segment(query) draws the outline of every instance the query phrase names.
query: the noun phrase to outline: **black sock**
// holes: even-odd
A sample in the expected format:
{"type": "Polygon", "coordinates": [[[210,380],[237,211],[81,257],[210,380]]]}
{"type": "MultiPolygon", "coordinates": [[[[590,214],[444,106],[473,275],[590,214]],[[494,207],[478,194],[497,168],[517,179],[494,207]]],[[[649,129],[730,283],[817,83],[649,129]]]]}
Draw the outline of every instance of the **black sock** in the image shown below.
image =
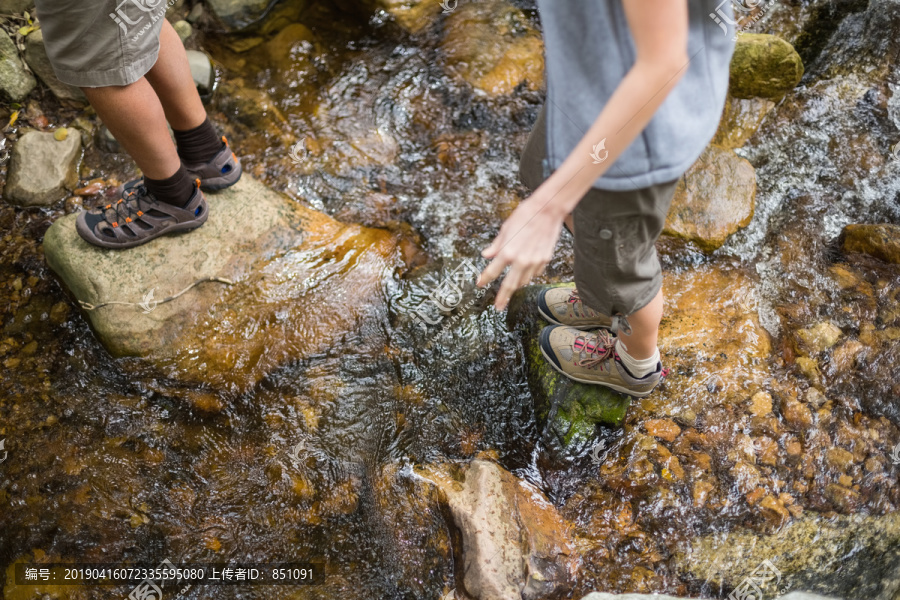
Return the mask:
{"type": "Polygon", "coordinates": [[[194,193],[195,183],[182,165],[176,173],[170,177],[162,180],[156,180],[145,177],[144,182],[147,190],[159,200],[179,207],[183,207],[187,205],[194,193]]]}
{"type": "Polygon", "coordinates": [[[222,149],[223,141],[210,121],[206,119],[201,125],[186,131],[173,130],[179,156],[186,165],[192,166],[206,164],[222,149]]]}

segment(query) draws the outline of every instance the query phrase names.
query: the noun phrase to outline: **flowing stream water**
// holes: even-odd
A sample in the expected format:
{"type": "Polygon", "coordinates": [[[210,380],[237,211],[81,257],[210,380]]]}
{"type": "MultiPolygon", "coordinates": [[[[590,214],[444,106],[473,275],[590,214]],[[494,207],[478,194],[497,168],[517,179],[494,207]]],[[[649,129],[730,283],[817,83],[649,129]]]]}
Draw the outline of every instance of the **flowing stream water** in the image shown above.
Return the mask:
{"type": "MultiPolygon", "coordinates": [[[[900,222],[900,159],[891,159],[890,145],[900,141],[900,80],[895,66],[880,80],[881,56],[899,53],[896,39],[822,48],[810,43],[804,87],[777,106],[748,145],[738,151],[758,169],[757,213],[749,226],[710,256],[689,245],[664,245],[663,264],[677,283],[703,271],[711,304],[735,303],[734,278],[747,281],[753,297],[746,299],[772,340],[772,352],[746,361],[747,389],[716,388],[722,363],[678,364],[681,374],[657,397],[633,404],[624,431],[598,430],[612,456],[600,469],[591,462],[587,445],[560,456],[547,451],[525,377],[520,342],[490,305],[492,297],[466,287],[465,312],[446,327],[417,328],[412,312],[445,274],[467,259],[481,267],[480,253],[525,191],[517,177],[518,158],[544,97],[522,84],[511,94],[491,98],[448,74],[439,27],[411,37],[384,15],[316,3],[302,14],[313,40],[291,45],[279,60],[266,44],[237,53],[233,35],[207,34],[204,44],[221,68],[219,89],[209,108],[252,175],[294,199],[347,222],[411,233],[422,247],[420,265],[387,283],[385,309],[324,352],[280,367],[214,415],[202,415],[137,378],[107,354],[43,260],[40,239],[64,208],[36,212],[0,207],[1,365],[0,434],[10,455],[0,466],[0,566],[37,556],[109,562],[169,559],[176,563],[316,561],[324,565],[325,584],[310,587],[193,589],[187,598],[407,598],[398,567],[385,557],[386,526],[373,495],[383,465],[467,459],[488,451],[507,469],[539,486],[577,529],[585,555],[576,590],[642,591],[720,595],[723,588],[673,571],[668,562],[680,544],[698,535],[744,526],[767,530],[769,520],[744,500],[744,483],[724,468],[714,477],[698,466],[705,456],[723,464],[739,440],[764,437],[786,447],[800,438],[809,460],[778,455],[769,468],[774,492],[790,493],[806,511],[880,514],[894,512],[900,500],[897,475],[884,460],[877,483],[859,468],[855,502],[841,507],[823,489],[832,481],[820,458],[832,445],[900,442],[900,383],[894,369],[900,358],[897,269],[860,257],[848,263],[860,285],[847,292],[827,274],[840,261],[835,239],[847,222],[900,222]],[[833,362],[821,366],[828,411],[806,435],[770,431],[740,411],[741,403],[763,384],[804,394],[811,386],[797,374],[789,331],[831,319],[850,337],[864,339],[865,322],[882,332],[867,359],[841,371],[833,362]],[[679,414],[679,424],[697,429],[680,477],[658,476],[659,446],[639,431],[643,418],[679,414]],[[709,480],[715,502],[697,504],[696,483],[709,480]]],[[[91,176],[126,181],[134,171],[127,158],[92,148],[84,158],[91,176]]],[[[766,25],[789,37],[806,22],[813,3],[791,4],[766,25]]],[[[571,279],[572,240],[566,234],[541,282],[571,279]]],[[[122,598],[121,589],[59,589],[59,597],[122,598]]],[[[518,2],[524,26],[540,28],[532,2],[518,2]]],[[[842,26],[864,28],[852,11],[842,26]]],[[[61,108],[55,118],[64,121],[76,115],[61,108]]],[[[434,599],[448,590],[433,587],[434,599]]]]}

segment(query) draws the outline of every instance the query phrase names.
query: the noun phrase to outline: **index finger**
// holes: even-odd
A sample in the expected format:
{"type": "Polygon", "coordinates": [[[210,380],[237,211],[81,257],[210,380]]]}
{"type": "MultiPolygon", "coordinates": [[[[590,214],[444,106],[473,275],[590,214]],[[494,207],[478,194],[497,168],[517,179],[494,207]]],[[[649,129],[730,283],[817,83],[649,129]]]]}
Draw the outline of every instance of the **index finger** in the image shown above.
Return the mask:
{"type": "Polygon", "coordinates": [[[505,268],[510,264],[508,260],[497,257],[491,261],[480,275],[477,284],[480,287],[484,287],[488,285],[500,276],[505,268]]]}

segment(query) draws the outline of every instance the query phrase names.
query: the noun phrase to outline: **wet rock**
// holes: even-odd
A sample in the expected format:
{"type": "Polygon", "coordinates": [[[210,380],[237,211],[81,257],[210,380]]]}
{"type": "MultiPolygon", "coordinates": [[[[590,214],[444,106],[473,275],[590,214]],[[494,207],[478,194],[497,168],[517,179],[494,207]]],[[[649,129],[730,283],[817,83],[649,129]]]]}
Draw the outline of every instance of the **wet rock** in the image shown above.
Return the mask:
{"type": "Polygon", "coordinates": [[[878,516],[853,515],[828,518],[807,511],[801,518],[793,520],[777,533],[768,535],[742,529],[700,537],[681,547],[673,562],[676,569],[714,586],[723,585],[732,590],[767,560],[778,572],[763,588],[762,593],[776,595],[785,590],[801,590],[842,598],[869,598],[881,600],[891,600],[900,588],[900,513],[878,516]]]}
{"type": "Polygon", "coordinates": [[[731,151],[715,146],[708,146],[698,160],[678,182],[672,204],[664,230],[664,234],[694,242],[704,251],[712,251],[723,245],[730,235],[749,224],[753,216],[756,191],[756,174],[751,164],[731,151]]]}
{"type": "Polygon", "coordinates": [[[15,44],[5,30],[0,32],[0,95],[3,99],[13,102],[20,102],[34,89],[37,83],[34,77],[27,71],[22,62],[15,44]]]}
{"type": "Polygon", "coordinates": [[[193,80],[198,91],[201,96],[207,96],[212,93],[215,80],[215,72],[211,61],[208,55],[203,52],[194,50],[186,50],[187,55],[193,80]]]}
{"type": "MultiPolygon", "coordinates": [[[[437,17],[442,11],[442,2],[436,2],[429,0],[377,0],[377,6],[392,16],[401,27],[410,33],[415,34],[424,30],[434,23],[437,17]]],[[[448,0],[445,4],[449,7],[456,7],[458,0],[448,0]]]]}
{"type": "Polygon", "coordinates": [[[782,402],[781,413],[787,423],[795,428],[802,429],[810,426],[813,421],[812,414],[809,408],[795,399],[788,397],[782,402]]]}
{"type": "Polygon", "coordinates": [[[112,252],[88,245],[75,231],[73,214],[57,220],[44,237],[44,251],[48,262],[78,300],[94,306],[117,301],[129,304],[103,306],[85,312],[103,345],[115,356],[138,356],[173,380],[215,390],[246,390],[274,368],[329,347],[367,315],[382,308],[384,280],[404,267],[396,238],[386,231],[345,225],[274,192],[246,175],[236,186],[210,196],[211,216],[204,226],[188,234],[164,237],[126,252],[112,252]],[[168,303],[163,300],[189,288],[184,294],[168,303]],[[233,284],[208,280],[221,277],[233,284]],[[320,309],[329,305],[327,316],[320,309]]]}
{"type": "Polygon", "coordinates": [[[643,425],[648,434],[652,436],[669,442],[673,442],[681,432],[681,428],[673,421],[668,419],[652,419],[644,421],[643,425]]]}
{"type": "Polygon", "coordinates": [[[542,89],[544,76],[543,43],[541,37],[521,11],[502,0],[488,0],[462,4],[446,18],[445,35],[441,47],[446,57],[447,68],[451,74],[490,96],[509,95],[519,84],[526,83],[529,89],[535,90],[542,89]]]}
{"type": "Polygon", "coordinates": [[[821,372],[819,368],[818,361],[813,358],[801,356],[796,358],[796,363],[801,373],[805,376],[815,385],[821,384],[821,372]]]}
{"type": "Polygon", "coordinates": [[[841,235],[842,249],[846,252],[855,252],[867,254],[886,262],[894,264],[900,264],[900,226],[891,224],[852,224],[845,227],[841,235]]]}
{"type": "Polygon", "coordinates": [[[757,392],[751,399],[750,413],[756,416],[766,416],[772,412],[773,399],[772,399],[771,395],[765,392],[757,392]]]}
{"type": "Polygon", "coordinates": [[[840,328],[830,322],[824,321],[809,328],[797,331],[797,335],[806,350],[813,354],[818,354],[834,346],[839,341],[843,334],[840,328]]]}
{"type": "Polygon", "coordinates": [[[740,269],[733,270],[720,265],[715,268],[699,267],[676,273],[664,273],[663,287],[666,297],[665,315],[660,327],[660,350],[665,365],[671,371],[658,393],[669,402],[681,402],[683,398],[702,398],[697,413],[708,414],[708,402],[730,402],[737,404],[746,400],[748,389],[760,389],[772,375],[766,365],[771,352],[771,342],[768,334],[760,324],[756,304],[757,292],[751,278],[740,269]],[[711,390],[709,379],[711,374],[715,374],[716,384],[711,390]],[[712,399],[714,393],[719,400],[712,399]]]}
{"type": "Polygon", "coordinates": [[[71,189],[77,184],[77,168],[81,155],[81,136],[68,136],[63,140],[57,140],[53,133],[49,132],[28,131],[20,136],[13,148],[9,171],[9,177],[3,195],[8,202],[23,206],[48,206],[65,197],[67,188],[71,189]]]}
{"type": "Polygon", "coordinates": [[[762,98],[741,99],[728,97],[718,129],[711,143],[726,149],[733,149],[742,147],[756,132],[769,112],[776,105],[773,101],[762,98]]]}
{"type": "Polygon", "coordinates": [[[584,441],[592,437],[596,423],[601,423],[616,427],[621,426],[631,399],[604,387],[578,383],[560,374],[547,363],[540,350],[539,333],[548,323],[541,317],[536,308],[536,297],[545,286],[529,286],[516,293],[511,300],[507,318],[510,329],[514,329],[520,335],[525,353],[526,369],[529,385],[535,400],[537,415],[565,447],[577,441],[584,441]]]}
{"type": "Polygon", "coordinates": [[[262,18],[273,3],[273,0],[207,0],[206,4],[212,13],[230,30],[234,31],[246,28],[254,24],[262,18]]]}
{"type": "Polygon", "coordinates": [[[825,459],[827,464],[839,472],[845,472],[854,462],[854,457],[852,453],[842,448],[829,448],[825,454],[825,459]]]}
{"type": "Polygon", "coordinates": [[[238,123],[251,131],[267,131],[280,132],[281,141],[288,148],[296,141],[292,133],[293,127],[281,110],[267,93],[252,86],[246,86],[241,78],[228,81],[223,81],[216,96],[221,110],[238,123]]]}
{"type": "Polygon", "coordinates": [[[36,29],[25,38],[25,45],[24,58],[30,68],[47,87],[61,100],[66,100],[82,104],[87,104],[87,100],[80,88],[63,83],[57,78],[47,55],[43,39],[42,29],[36,29]]]}
{"type": "Polygon", "coordinates": [[[416,470],[417,475],[431,482],[440,489],[462,538],[462,586],[468,595],[479,600],[531,600],[565,598],[573,587],[578,561],[570,527],[539,489],[513,475],[491,461],[476,459],[457,474],[440,464],[416,470]]]}
{"type": "Polygon", "coordinates": [[[384,552],[389,561],[399,569],[392,579],[394,584],[416,598],[441,597],[445,590],[454,588],[454,565],[453,546],[451,530],[442,513],[440,489],[434,484],[417,476],[409,469],[402,469],[394,463],[385,467],[373,487],[374,504],[375,508],[370,517],[375,523],[374,529],[388,532],[384,539],[384,552]]]}
{"type": "Polygon", "coordinates": [[[803,62],[791,44],[776,36],[766,34],[744,33],[738,38],[730,68],[729,94],[736,98],[750,98],[757,97],[778,100],[798,84],[804,72],[803,62]]]}

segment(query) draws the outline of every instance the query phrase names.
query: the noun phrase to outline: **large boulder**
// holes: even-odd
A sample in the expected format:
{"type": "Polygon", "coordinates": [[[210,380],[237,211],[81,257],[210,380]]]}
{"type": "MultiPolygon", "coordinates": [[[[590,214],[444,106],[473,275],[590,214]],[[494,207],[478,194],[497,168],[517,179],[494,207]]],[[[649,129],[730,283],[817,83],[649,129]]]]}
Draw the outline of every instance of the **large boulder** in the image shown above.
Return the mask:
{"type": "Polygon", "coordinates": [[[539,335],[542,329],[550,323],[543,319],[536,307],[537,295],[548,286],[529,286],[517,292],[511,300],[508,312],[509,328],[519,334],[525,355],[525,365],[528,382],[535,401],[535,408],[538,419],[545,424],[549,432],[565,447],[588,440],[593,436],[596,424],[620,427],[624,421],[626,412],[630,404],[630,398],[602,386],[578,383],[558,373],[544,358],[539,345],[539,335]]]}
{"type": "Polygon", "coordinates": [[[756,191],[756,177],[754,168],[750,163],[733,152],[713,145],[706,148],[697,161],[678,182],[664,230],[665,234],[693,242],[706,251],[712,251],[722,246],[733,233],[748,225],[753,217],[756,191]]]}
{"type": "Polygon", "coordinates": [[[865,598],[873,600],[894,600],[900,590],[900,512],[882,516],[857,515],[830,517],[809,513],[772,535],[759,534],[753,531],[740,529],[725,533],[718,532],[691,540],[674,558],[673,566],[679,571],[705,582],[731,589],[739,587],[764,564],[775,577],[764,592],[777,594],[785,590],[799,590],[843,598],[865,598]]]}
{"type": "Polygon", "coordinates": [[[23,206],[48,206],[65,197],[68,189],[72,189],[77,182],[77,168],[81,155],[81,137],[77,135],[68,135],[60,141],[54,133],[48,132],[29,131],[22,134],[13,147],[8,180],[4,192],[4,196],[8,202],[23,206]]]}
{"type": "Polygon", "coordinates": [[[777,36],[766,34],[744,33],[738,37],[730,67],[729,94],[736,98],[750,98],[757,97],[778,100],[798,84],[804,73],[803,62],[791,44],[777,36]]]}
{"type": "Polygon", "coordinates": [[[0,30],[0,95],[6,100],[12,102],[21,102],[35,87],[37,82],[30,72],[24,67],[15,44],[5,31],[0,30]]]}
{"type": "Polygon", "coordinates": [[[42,29],[35,29],[25,39],[25,46],[24,57],[29,67],[54,94],[57,98],[87,105],[87,100],[80,88],[63,83],[57,78],[47,55],[43,39],[42,29]]]}
{"type": "Polygon", "coordinates": [[[499,96],[509,94],[524,81],[532,91],[541,89],[544,81],[543,43],[539,34],[520,10],[503,0],[487,0],[482,2],[461,3],[447,18],[445,25],[445,36],[441,46],[446,58],[449,73],[489,96],[499,96]]]}
{"type": "Polygon", "coordinates": [[[181,384],[238,392],[246,390],[278,366],[328,348],[383,302],[382,283],[403,265],[397,238],[384,230],[345,225],[274,192],[245,174],[236,186],[208,197],[211,214],[206,224],[191,233],[160,238],[142,246],[124,251],[107,250],[89,245],[76,234],[74,214],[58,219],[45,235],[44,250],[48,262],[83,307],[100,341],[114,356],[140,356],[158,372],[181,384]]]}
{"type": "Polygon", "coordinates": [[[900,265],[900,226],[891,224],[851,224],[846,226],[841,235],[842,249],[846,252],[853,252],[867,254],[886,262],[900,265]]]}
{"type": "Polygon", "coordinates": [[[540,490],[510,473],[495,463],[487,460],[477,459],[464,467],[442,464],[431,465],[415,469],[415,474],[438,488],[460,533],[462,548],[462,587],[468,596],[480,600],[550,600],[568,597],[574,583],[578,562],[571,528],[540,490]]]}

